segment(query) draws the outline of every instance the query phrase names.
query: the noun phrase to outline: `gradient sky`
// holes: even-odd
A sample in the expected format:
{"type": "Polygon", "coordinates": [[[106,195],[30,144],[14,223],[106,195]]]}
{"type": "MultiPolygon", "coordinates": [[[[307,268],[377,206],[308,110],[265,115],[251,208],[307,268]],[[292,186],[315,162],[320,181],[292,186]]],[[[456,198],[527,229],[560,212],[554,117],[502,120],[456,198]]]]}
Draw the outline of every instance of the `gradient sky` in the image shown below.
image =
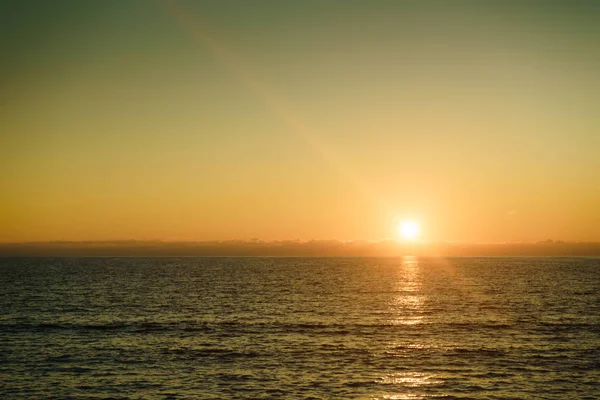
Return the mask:
{"type": "Polygon", "coordinates": [[[298,1],[18,1],[0,1],[0,241],[136,239],[196,240],[245,239],[377,239],[395,236],[397,222],[409,218],[420,221],[424,240],[480,241],[535,241],[549,238],[573,241],[600,241],[600,3],[575,1],[298,1]]]}

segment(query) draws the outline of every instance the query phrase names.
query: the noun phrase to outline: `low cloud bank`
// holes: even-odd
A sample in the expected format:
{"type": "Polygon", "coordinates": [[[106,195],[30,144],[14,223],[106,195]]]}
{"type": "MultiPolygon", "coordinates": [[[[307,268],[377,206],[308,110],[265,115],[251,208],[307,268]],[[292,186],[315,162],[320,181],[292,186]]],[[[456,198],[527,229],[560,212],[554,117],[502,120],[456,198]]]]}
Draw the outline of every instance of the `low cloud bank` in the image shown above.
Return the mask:
{"type": "Polygon", "coordinates": [[[51,257],[74,256],[260,256],[287,257],[384,257],[410,255],[451,257],[456,256],[600,256],[600,242],[564,242],[551,240],[534,243],[417,243],[409,244],[392,240],[372,241],[341,241],[333,240],[287,241],[236,240],[220,241],[185,242],[143,241],[127,240],[123,241],[98,241],[76,242],[63,241],[49,242],[0,243],[0,256],[46,256],[51,257]]]}

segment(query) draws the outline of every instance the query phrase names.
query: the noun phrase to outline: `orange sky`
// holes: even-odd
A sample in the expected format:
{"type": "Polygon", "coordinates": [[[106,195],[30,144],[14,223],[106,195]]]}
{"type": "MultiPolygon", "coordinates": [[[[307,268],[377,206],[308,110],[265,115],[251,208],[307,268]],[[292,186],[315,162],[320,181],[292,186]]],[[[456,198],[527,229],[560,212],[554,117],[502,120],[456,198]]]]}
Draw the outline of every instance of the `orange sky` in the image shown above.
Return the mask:
{"type": "Polygon", "coordinates": [[[1,26],[0,48],[8,61],[0,67],[3,91],[0,95],[0,241],[139,239],[219,240],[232,238],[291,239],[378,239],[395,236],[398,222],[407,219],[419,220],[424,241],[536,241],[549,238],[573,241],[600,241],[600,120],[596,109],[600,101],[600,9],[580,2],[542,5],[468,3],[344,2],[173,2],[109,1],[95,3],[65,2],[26,7],[16,2],[2,6],[12,22],[1,26]]]}

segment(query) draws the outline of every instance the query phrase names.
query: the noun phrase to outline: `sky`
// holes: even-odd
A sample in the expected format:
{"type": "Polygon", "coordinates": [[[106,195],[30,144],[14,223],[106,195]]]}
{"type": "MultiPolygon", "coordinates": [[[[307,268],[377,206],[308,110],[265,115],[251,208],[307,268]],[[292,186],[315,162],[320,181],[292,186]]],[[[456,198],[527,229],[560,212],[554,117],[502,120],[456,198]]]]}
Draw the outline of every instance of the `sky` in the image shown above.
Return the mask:
{"type": "Polygon", "coordinates": [[[420,224],[422,241],[489,242],[555,240],[600,242],[600,3],[579,1],[285,1],[60,1],[3,0],[0,9],[0,242],[112,240],[154,240],[301,239],[373,240],[395,237],[398,223],[412,219],[420,224]]]}

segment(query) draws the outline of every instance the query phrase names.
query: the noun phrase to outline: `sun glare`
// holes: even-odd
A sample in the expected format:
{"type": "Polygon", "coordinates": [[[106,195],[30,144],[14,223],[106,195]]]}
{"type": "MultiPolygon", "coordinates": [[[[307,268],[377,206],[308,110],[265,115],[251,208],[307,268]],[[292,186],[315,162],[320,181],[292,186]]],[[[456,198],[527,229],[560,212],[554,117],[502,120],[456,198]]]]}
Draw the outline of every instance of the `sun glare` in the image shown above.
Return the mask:
{"type": "Polygon", "coordinates": [[[420,233],[419,224],[414,221],[404,221],[399,224],[398,229],[398,233],[400,237],[406,240],[413,240],[418,237],[420,233]]]}

